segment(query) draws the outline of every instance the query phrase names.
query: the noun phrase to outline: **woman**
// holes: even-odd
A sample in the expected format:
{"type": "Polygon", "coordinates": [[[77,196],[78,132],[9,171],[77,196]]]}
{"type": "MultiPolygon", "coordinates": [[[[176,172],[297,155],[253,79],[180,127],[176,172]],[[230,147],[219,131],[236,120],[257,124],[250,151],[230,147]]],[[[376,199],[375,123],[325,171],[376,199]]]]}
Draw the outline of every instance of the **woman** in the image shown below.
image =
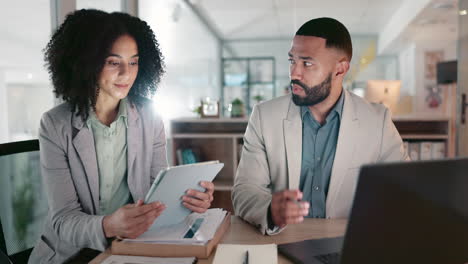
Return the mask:
{"type": "MultiPolygon", "coordinates": [[[[41,121],[39,136],[42,173],[48,196],[49,212],[42,235],[30,258],[29,263],[63,263],[85,247],[102,251],[108,246],[108,239],[115,237],[135,238],[147,230],[164,209],[164,205],[159,203],[143,204],[142,200],[158,172],[167,165],[163,122],[153,112],[151,102],[145,98],[154,93],[163,72],[163,59],[153,32],[147,24],[139,19],[123,13],[107,13],[95,10],[79,10],[69,15],[52,37],[45,50],[45,59],[53,82],[55,95],[62,98],[65,102],[44,114],[41,121]]],[[[195,212],[205,212],[213,199],[214,184],[202,181],[205,193],[189,189],[183,199],[183,205],[195,212]]]]}

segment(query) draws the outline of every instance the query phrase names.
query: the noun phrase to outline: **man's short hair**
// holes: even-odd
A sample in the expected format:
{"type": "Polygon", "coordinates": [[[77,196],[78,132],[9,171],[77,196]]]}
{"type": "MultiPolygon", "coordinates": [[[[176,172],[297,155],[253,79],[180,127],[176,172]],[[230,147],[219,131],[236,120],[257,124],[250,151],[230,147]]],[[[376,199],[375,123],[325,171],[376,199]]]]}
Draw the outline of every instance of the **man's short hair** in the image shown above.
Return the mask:
{"type": "Polygon", "coordinates": [[[304,24],[297,30],[296,35],[307,36],[311,36],[318,37],[326,39],[326,48],[335,48],[344,52],[345,52],[348,57],[349,61],[351,61],[352,55],[352,44],[350,35],[346,27],[340,22],[335,19],[326,17],[319,18],[310,20],[304,24]]]}

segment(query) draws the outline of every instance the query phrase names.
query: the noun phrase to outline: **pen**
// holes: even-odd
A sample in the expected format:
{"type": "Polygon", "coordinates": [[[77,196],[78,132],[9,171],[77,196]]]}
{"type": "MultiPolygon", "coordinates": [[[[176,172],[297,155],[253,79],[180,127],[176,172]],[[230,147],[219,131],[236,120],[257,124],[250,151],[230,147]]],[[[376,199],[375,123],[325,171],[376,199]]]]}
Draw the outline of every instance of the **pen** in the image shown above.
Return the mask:
{"type": "Polygon", "coordinates": [[[249,251],[248,250],[245,252],[243,264],[249,264],[249,251]]]}

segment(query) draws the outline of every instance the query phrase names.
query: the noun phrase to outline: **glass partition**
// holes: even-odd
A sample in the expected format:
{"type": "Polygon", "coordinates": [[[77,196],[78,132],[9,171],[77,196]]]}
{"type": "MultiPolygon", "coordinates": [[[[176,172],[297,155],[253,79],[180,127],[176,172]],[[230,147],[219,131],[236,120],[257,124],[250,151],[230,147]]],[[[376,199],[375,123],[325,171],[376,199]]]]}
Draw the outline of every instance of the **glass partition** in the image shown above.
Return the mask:
{"type": "MultiPolygon", "coordinates": [[[[0,152],[0,166],[1,170],[0,185],[0,214],[8,255],[14,254],[30,248],[34,247],[42,232],[44,221],[47,215],[47,202],[46,194],[43,188],[42,180],[40,171],[39,150],[31,151],[13,154],[8,154],[0,152]]],[[[6,145],[0,146],[0,150],[6,145]]],[[[31,141],[27,141],[31,144],[31,141]]]]}

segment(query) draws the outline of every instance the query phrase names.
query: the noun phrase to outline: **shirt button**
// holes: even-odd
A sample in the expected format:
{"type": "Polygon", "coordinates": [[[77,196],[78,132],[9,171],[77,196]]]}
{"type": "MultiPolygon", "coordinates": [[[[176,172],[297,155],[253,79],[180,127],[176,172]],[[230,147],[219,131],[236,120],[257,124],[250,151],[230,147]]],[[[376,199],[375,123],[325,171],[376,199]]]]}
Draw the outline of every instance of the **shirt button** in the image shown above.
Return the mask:
{"type": "Polygon", "coordinates": [[[314,186],[314,190],[317,191],[319,190],[319,187],[318,186],[314,186]]]}
{"type": "Polygon", "coordinates": [[[322,159],[319,157],[316,159],[319,161],[322,159]]]}
{"type": "Polygon", "coordinates": [[[106,188],[110,188],[110,184],[106,184],[106,188]]]}

